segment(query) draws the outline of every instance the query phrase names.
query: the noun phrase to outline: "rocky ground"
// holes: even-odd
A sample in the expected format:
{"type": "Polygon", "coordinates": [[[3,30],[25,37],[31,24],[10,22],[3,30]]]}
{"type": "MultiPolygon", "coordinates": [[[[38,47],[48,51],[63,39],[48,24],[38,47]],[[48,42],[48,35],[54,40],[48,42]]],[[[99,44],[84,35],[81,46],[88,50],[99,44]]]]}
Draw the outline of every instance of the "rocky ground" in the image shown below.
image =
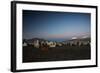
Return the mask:
{"type": "Polygon", "coordinates": [[[45,50],[43,50],[40,48],[35,48],[32,46],[26,46],[28,47],[23,47],[23,61],[24,63],[31,62],[38,62],[53,61],[58,61],[67,60],[65,61],[70,60],[81,60],[90,59],[91,57],[91,51],[90,46],[65,46],[59,47],[49,48],[45,50]]]}

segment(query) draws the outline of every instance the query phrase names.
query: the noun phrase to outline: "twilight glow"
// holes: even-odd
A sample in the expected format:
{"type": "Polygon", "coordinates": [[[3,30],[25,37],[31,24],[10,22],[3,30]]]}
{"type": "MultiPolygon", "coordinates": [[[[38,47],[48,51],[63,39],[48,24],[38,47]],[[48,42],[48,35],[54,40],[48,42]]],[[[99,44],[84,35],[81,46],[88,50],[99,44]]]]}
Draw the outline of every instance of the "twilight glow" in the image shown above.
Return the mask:
{"type": "Polygon", "coordinates": [[[88,13],[76,13],[72,12],[74,13],[70,12],[56,12],[40,11],[35,11],[27,10],[23,10],[23,38],[25,39],[38,38],[42,38],[55,41],[62,41],[68,39],[72,39],[74,37],[78,38],[87,36],[88,37],[90,36],[91,26],[90,24],[91,20],[90,21],[91,15],[88,13]]]}

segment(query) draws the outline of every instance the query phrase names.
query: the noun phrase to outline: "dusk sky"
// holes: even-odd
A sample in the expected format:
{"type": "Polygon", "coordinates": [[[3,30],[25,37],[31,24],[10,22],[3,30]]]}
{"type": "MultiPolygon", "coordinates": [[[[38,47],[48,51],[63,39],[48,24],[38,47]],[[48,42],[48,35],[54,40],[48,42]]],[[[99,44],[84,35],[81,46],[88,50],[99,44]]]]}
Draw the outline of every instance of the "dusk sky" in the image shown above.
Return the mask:
{"type": "Polygon", "coordinates": [[[90,30],[91,24],[90,26],[91,22],[90,24],[91,15],[88,13],[79,13],[63,12],[55,12],[41,11],[37,11],[23,10],[23,38],[26,39],[37,38],[41,38],[54,41],[61,41],[73,38],[73,37],[77,37],[79,38],[87,36],[87,37],[90,36],[90,30]]]}

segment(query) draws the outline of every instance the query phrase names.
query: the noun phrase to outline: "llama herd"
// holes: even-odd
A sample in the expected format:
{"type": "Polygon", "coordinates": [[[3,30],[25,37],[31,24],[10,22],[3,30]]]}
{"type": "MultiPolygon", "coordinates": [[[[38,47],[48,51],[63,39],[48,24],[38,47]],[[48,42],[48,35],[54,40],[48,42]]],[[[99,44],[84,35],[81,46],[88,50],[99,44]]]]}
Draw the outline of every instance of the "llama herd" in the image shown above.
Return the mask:
{"type": "Polygon", "coordinates": [[[23,42],[23,46],[26,46],[30,45],[34,46],[36,48],[47,47],[51,47],[64,46],[79,46],[86,45],[90,45],[90,41],[88,39],[87,41],[81,40],[73,40],[75,41],[71,40],[73,41],[60,42],[47,41],[43,41],[35,40],[32,42],[23,42]]]}

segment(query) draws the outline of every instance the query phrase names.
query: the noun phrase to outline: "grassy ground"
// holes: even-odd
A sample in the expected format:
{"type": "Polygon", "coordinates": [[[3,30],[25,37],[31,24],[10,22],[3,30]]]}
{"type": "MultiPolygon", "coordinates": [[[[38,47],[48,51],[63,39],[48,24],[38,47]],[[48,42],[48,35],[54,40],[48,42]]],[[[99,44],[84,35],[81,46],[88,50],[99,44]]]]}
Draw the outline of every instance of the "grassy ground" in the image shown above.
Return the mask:
{"type": "Polygon", "coordinates": [[[33,48],[33,46],[26,46],[28,47],[23,47],[23,60],[24,64],[26,62],[39,62],[50,61],[54,61],[69,60],[81,60],[90,59],[91,57],[90,53],[91,54],[90,50],[91,52],[90,47],[91,46],[79,46],[81,47],[77,46],[65,46],[61,47],[49,48],[48,50],[44,51],[39,48],[33,48]]]}

